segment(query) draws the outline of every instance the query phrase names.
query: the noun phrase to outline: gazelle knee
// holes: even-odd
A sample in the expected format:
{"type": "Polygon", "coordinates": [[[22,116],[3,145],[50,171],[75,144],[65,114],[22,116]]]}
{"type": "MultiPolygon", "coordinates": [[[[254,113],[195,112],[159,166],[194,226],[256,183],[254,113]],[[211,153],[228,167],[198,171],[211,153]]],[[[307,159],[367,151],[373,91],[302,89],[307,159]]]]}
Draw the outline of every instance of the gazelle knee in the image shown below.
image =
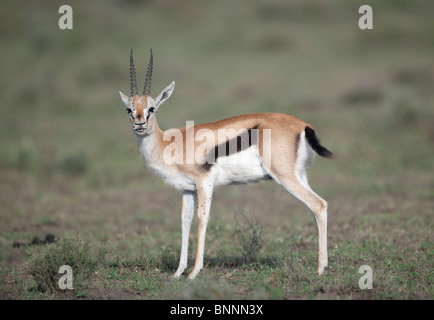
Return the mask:
{"type": "Polygon", "coordinates": [[[316,219],[322,220],[326,220],[327,218],[327,211],[328,205],[326,201],[322,199],[315,202],[315,206],[313,206],[312,210],[314,214],[316,219]]]}
{"type": "Polygon", "coordinates": [[[320,212],[323,214],[327,214],[328,204],[325,200],[321,200],[321,205],[320,212]]]}

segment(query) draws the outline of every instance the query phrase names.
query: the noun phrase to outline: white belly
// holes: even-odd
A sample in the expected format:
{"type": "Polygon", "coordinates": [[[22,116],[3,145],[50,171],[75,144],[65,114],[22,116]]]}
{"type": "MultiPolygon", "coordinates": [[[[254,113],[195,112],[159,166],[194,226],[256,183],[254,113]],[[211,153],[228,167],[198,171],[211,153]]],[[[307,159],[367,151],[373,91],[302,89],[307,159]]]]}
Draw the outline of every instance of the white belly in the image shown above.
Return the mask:
{"type": "MultiPolygon", "coordinates": [[[[227,157],[219,157],[214,165],[212,165],[210,174],[215,186],[218,186],[234,184],[247,184],[254,183],[265,180],[272,179],[263,168],[260,159],[259,159],[258,148],[255,146],[227,157]]],[[[194,191],[196,188],[195,182],[192,177],[177,170],[173,167],[161,166],[155,164],[149,166],[159,175],[163,178],[164,182],[176,189],[183,190],[194,191]]]]}
{"type": "Polygon", "coordinates": [[[195,191],[195,184],[194,180],[187,175],[180,172],[174,169],[169,169],[166,167],[151,166],[155,173],[161,176],[166,184],[170,185],[174,188],[180,190],[195,191]]]}
{"type": "Polygon", "coordinates": [[[215,186],[234,184],[248,184],[257,182],[271,178],[263,168],[259,158],[258,149],[255,145],[255,147],[251,147],[245,150],[227,157],[219,157],[212,168],[212,173],[215,178],[215,186]]]}

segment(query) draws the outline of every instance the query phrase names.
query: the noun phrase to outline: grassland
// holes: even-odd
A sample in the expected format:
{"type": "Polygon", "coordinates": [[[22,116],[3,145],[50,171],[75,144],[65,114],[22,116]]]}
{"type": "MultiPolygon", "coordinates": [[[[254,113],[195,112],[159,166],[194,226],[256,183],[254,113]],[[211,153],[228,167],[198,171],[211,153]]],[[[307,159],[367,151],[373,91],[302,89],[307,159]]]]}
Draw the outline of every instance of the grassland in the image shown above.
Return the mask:
{"type": "MultiPolygon", "coordinates": [[[[50,1],[2,1],[0,5],[0,106],[0,299],[433,299],[434,115],[434,26],[432,1],[374,1],[374,30],[361,31],[357,25],[360,1],[250,1],[246,3],[223,1],[129,1],[72,2],[75,29],[67,31],[58,29],[58,5],[50,1]],[[169,276],[176,270],[180,249],[181,195],[144,168],[117,91],[129,92],[128,53],[134,47],[138,78],[143,80],[150,46],[154,52],[153,95],[175,79],[176,91],[157,113],[160,128],[183,127],[186,121],[207,122],[238,114],[257,112],[285,112],[314,125],[322,143],[338,156],[332,161],[317,158],[310,170],[310,186],[329,202],[329,267],[323,276],[316,275],[317,251],[317,228],[309,210],[275,183],[226,187],[215,191],[205,249],[205,267],[196,280],[169,281],[169,276]],[[70,291],[50,290],[38,284],[36,274],[51,278],[40,265],[61,260],[68,252],[68,262],[85,269],[70,291]],[[360,290],[358,268],[370,264],[374,277],[372,290],[360,290]],[[13,243],[27,243],[52,233],[60,240],[53,244],[14,247],[13,243]],[[264,243],[256,255],[248,256],[244,243],[255,236],[264,243]],[[259,233],[241,217],[256,220],[259,233]],[[62,239],[69,239],[69,246],[62,246],[62,239]]],[[[191,235],[189,262],[194,261],[197,228],[194,220],[191,235]]]]}

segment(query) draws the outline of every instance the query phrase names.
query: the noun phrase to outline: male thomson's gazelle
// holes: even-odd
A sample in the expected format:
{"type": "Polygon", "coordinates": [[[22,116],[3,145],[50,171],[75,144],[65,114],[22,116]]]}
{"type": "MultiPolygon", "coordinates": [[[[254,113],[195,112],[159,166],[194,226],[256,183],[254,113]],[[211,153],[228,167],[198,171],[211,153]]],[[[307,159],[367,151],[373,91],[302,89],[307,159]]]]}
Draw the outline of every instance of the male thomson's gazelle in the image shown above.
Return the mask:
{"type": "Polygon", "coordinates": [[[182,224],[182,241],[180,262],[174,278],[180,277],[187,265],[189,234],[191,224],[196,207],[199,221],[197,254],[194,268],[187,278],[194,279],[203,266],[203,261],[206,229],[209,218],[212,195],[215,186],[234,184],[247,184],[272,179],[305,204],[315,216],[319,234],[319,258],[318,273],[322,274],[327,264],[327,202],[321,198],[309,187],[306,172],[315,152],[323,157],[330,158],[334,155],[321,145],[312,126],[292,116],[275,113],[245,114],[210,123],[195,125],[188,125],[184,128],[163,131],[159,128],[156,117],[157,110],[171,95],[174,89],[175,81],[167,86],[155,99],[150,96],[153,64],[153,57],[151,52],[143,94],[138,94],[132,49],[130,59],[130,82],[131,92],[130,97],[120,92],[121,98],[129,115],[140,152],[146,164],[151,168],[173,187],[183,191],[181,216],[182,224]]]}

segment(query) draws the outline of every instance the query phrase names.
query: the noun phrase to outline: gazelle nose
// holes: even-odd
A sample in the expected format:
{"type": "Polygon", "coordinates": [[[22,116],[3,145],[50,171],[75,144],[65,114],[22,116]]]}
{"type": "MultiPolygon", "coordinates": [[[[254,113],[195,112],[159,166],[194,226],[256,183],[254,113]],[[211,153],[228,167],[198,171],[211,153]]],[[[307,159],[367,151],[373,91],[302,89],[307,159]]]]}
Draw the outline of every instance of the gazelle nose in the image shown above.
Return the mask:
{"type": "Polygon", "coordinates": [[[137,117],[139,121],[141,120],[142,116],[141,114],[138,114],[137,117]]]}

